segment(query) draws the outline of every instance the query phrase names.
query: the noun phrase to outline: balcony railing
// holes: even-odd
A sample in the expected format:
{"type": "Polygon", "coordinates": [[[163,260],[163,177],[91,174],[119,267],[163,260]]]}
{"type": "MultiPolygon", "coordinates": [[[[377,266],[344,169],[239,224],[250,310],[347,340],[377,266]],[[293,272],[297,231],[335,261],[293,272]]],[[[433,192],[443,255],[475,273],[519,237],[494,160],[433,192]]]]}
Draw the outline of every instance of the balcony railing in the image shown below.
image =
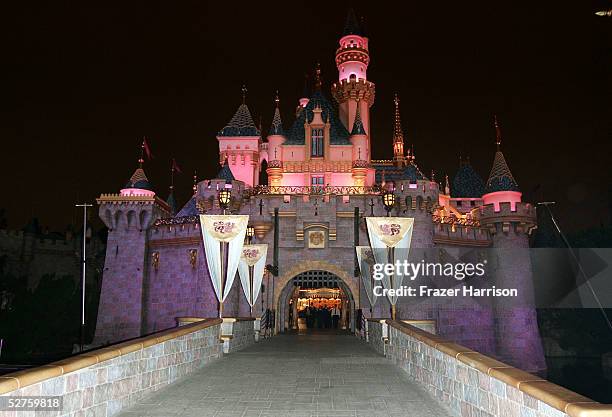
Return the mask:
{"type": "Polygon", "coordinates": [[[362,195],[377,195],[381,193],[381,189],[380,186],[257,186],[247,190],[245,192],[247,196],[264,195],[286,195],[290,194],[299,195],[362,195]]]}

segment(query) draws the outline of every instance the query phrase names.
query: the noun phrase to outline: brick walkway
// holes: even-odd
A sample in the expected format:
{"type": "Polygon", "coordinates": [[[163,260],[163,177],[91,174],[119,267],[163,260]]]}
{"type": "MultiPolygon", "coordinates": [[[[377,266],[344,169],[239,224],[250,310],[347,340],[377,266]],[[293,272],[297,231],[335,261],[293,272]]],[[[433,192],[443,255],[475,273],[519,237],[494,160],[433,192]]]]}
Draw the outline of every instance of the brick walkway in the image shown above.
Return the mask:
{"type": "Polygon", "coordinates": [[[318,333],[303,335],[282,335],[261,342],[240,352],[233,353],[157,393],[122,413],[120,417],[217,417],[324,417],[389,417],[411,416],[444,417],[451,415],[439,403],[417,385],[409,381],[405,374],[354,336],[318,333]]]}

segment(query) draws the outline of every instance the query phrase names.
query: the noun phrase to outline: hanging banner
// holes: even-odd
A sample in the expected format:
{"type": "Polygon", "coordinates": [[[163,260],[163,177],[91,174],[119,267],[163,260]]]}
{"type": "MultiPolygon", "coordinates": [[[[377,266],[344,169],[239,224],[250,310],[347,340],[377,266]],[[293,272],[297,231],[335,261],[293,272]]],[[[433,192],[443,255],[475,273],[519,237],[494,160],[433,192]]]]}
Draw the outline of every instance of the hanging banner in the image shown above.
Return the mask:
{"type": "MultiPolygon", "coordinates": [[[[408,260],[414,223],[414,218],[398,217],[366,217],[368,233],[374,257],[377,264],[385,264],[408,260]]],[[[384,287],[388,289],[400,289],[402,285],[403,276],[394,274],[390,275],[385,274],[382,280],[384,287]]],[[[396,304],[398,299],[397,295],[390,296],[387,292],[387,297],[392,306],[396,304]]]]}
{"type": "Polygon", "coordinates": [[[366,294],[370,304],[370,308],[374,308],[378,297],[373,292],[373,288],[375,284],[373,277],[373,270],[375,261],[372,249],[368,246],[356,246],[356,252],[362,280],[366,294]]]}
{"type": "Polygon", "coordinates": [[[268,244],[251,244],[243,246],[238,269],[239,274],[244,294],[252,309],[259,295],[263,278],[266,262],[268,244]]]}
{"type": "Polygon", "coordinates": [[[206,258],[210,275],[215,293],[221,305],[230,292],[238,266],[244,242],[249,215],[200,215],[201,233],[202,233],[206,258]]]}

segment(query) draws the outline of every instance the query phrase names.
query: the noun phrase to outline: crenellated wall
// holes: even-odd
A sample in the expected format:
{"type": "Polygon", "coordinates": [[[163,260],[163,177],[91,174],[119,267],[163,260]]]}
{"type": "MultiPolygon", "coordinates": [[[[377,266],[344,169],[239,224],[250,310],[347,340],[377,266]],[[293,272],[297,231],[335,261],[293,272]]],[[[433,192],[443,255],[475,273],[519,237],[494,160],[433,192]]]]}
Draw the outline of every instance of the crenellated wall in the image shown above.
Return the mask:
{"type": "MultiPolygon", "coordinates": [[[[0,230],[0,257],[5,257],[5,273],[13,275],[19,278],[23,277],[28,280],[27,286],[31,289],[36,287],[44,275],[53,274],[57,277],[68,276],[72,277],[75,282],[79,282],[81,277],[81,261],[82,239],[81,235],[73,236],[71,232],[59,238],[55,235],[37,234],[22,231],[6,230],[0,230]]],[[[95,236],[87,241],[88,277],[94,277],[95,269],[100,267],[104,264],[105,243],[95,236]]]]}

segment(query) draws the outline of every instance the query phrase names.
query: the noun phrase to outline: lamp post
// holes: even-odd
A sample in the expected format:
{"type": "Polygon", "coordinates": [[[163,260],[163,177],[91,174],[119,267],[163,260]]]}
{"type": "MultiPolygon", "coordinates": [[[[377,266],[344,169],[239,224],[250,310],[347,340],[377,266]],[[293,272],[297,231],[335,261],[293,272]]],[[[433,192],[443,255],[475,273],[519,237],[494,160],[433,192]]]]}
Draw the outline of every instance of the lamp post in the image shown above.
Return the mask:
{"type": "MultiPolygon", "coordinates": [[[[225,287],[226,281],[227,256],[229,243],[225,242],[220,242],[220,251],[221,261],[220,265],[221,269],[221,287],[223,292],[225,287]]],[[[224,188],[219,191],[218,199],[219,203],[224,215],[226,214],[226,211],[229,206],[231,199],[231,190],[224,188]]],[[[222,317],[223,311],[223,302],[219,302],[219,317],[222,317]]]]}
{"type": "Polygon", "coordinates": [[[386,211],[387,211],[387,217],[391,216],[390,215],[390,212],[395,204],[396,198],[395,194],[394,193],[390,191],[386,191],[382,196],[382,201],[386,211]]]}
{"type": "Polygon", "coordinates": [[[87,208],[92,206],[92,204],[82,203],[84,204],[76,204],[75,207],[83,207],[83,228],[82,245],[81,264],[82,268],[81,287],[81,315],[80,338],[80,352],[83,352],[84,348],[85,328],[85,320],[86,288],[86,260],[87,262],[86,253],[87,225],[87,208]]]}
{"type": "MultiPolygon", "coordinates": [[[[382,195],[383,204],[387,213],[387,217],[390,217],[390,213],[395,204],[396,198],[395,194],[391,191],[387,191],[382,195]]],[[[391,247],[388,250],[388,264],[395,264],[395,258],[394,254],[395,248],[391,247]]],[[[396,320],[396,308],[395,304],[391,304],[391,316],[392,320],[396,320]]],[[[389,276],[390,284],[391,288],[394,288],[394,278],[393,274],[389,276]]]]}

